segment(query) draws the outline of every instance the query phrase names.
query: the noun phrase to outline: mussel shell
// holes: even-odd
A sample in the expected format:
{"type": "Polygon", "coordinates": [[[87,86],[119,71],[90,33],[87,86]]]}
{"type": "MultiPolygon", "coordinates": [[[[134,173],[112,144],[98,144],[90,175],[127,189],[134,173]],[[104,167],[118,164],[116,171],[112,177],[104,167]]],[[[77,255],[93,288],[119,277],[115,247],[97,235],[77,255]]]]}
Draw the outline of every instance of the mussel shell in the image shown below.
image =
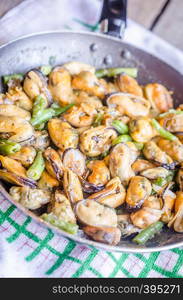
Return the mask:
{"type": "Polygon", "coordinates": [[[86,158],[84,154],[78,149],[70,148],[69,148],[65,150],[62,157],[63,165],[66,167],[70,169],[74,172],[79,176],[81,176],[85,173],[86,169],[86,158]]]}
{"type": "Polygon", "coordinates": [[[30,70],[25,74],[24,79],[25,80],[27,76],[30,80],[32,79],[30,75],[30,72],[34,72],[39,78],[41,81],[43,86],[43,90],[42,91],[46,97],[47,101],[48,99],[48,104],[51,104],[52,102],[52,97],[50,92],[47,86],[47,77],[44,75],[43,74],[39,69],[34,68],[30,70]]]}
{"type": "Polygon", "coordinates": [[[83,191],[88,194],[93,194],[93,193],[101,191],[103,189],[104,189],[105,186],[103,185],[96,185],[91,183],[87,181],[81,177],[80,178],[80,179],[82,186],[83,191]]]}
{"type": "Polygon", "coordinates": [[[6,170],[0,170],[0,179],[1,179],[8,182],[18,185],[23,186],[29,186],[31,188],[35,188],[37,187],[37,183],[33,180],[29,178],[25,177],[19,176],[11,172],[9,172],[6,170]]]}

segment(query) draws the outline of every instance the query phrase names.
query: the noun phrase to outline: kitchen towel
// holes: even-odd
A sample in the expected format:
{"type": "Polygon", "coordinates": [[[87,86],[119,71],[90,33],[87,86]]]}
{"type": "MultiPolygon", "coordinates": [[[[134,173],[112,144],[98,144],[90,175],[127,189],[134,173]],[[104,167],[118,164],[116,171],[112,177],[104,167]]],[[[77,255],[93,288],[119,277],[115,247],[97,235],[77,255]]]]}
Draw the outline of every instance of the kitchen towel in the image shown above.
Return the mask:
{"type": "MultiPolygon", "coordinates": [[[[13,205],[3,198],[0,198],[0,277],[70,277],[74,278],[83,277],[170,277],[183,277],[183,252],[182,248],[160,252],[141,254],[135,254],[108,252],[100,250],[84,245],[80,245],[36,224],[31,218],[26,216],[13,205]]],[[[0,45],[20,36],[31,33],[41,31],[65,29],[72,30],[89,30],[94,31],[98,30],[98,21],[100,14],[102,1],[100,0],[31,0],[25,0],[19,5],[7,13],[4,17],[0,19],[0,45]]],[[[175,48],[135,23],[128,19],[128,25],[125,36],[126,41],[146,50],[162,59],[183,72],[183,55],[181,51],[175,48]]]]}

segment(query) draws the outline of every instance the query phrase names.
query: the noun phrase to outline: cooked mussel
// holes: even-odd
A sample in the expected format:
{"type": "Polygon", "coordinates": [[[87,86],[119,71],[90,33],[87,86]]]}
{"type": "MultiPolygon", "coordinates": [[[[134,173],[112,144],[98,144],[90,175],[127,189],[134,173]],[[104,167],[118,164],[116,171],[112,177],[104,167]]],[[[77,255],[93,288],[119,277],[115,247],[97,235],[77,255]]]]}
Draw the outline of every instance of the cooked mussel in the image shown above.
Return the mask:
{"type": "Polygon", "coordinates": [[[50,144],[50,139],[47,131],[45,130],[41,130],[43,131],[35,131],[35,137],[31,143],[31,144],[35,149],[44,151],[50,144]]]}
{"type": "Polygon", "coordinates": [[[85,192],[87,194],[91,194],[96,193],[104,189],[104,185],[99,184],[97,185],[89,182],[82,177],[80,175],[79,177],[82,187],[83,192],[85,192]]]}
{"type": "Polygon", "coordinates": [[[135,79],[125,74],[121,74],[118,76],[117,77],[115,82],[120,91],[124,93],[127,93],[142,97],[143,97],[143,93],[142,89],[139,85],[135,79]]]}
{"type": "Polygon", "coordinates": [[[151,123],[151,119],[149,118],[147,118],[143,117],[145,118],[140,118],[133,120],[129,122],[129,127],[131,136],[135,142],[145,143],[149,141],[158,134],[157,133],[157,132],[153,127],[151,123]]]}
{"type": "Polygon", "coordinates": [[[87,164],[87,168],[89,169],[91,173],[88,177],[87,180],[91,183],[97,185],[105,185],[110,179],[110,174],[109,170],[104,161],[100,160],[94,160],[96,161],[91,161],[87,164]]]}
{"type": "Polygon", "coordinates": [[[145,170],[150,169],[155,167],[155,165],[147,160],[139,158],[132,164],[132,169],[135,173],[136,174],[137,174],[145,170]]]}
{"type": "Polygon", "coordinates": [[[131,220],[134,225],[135,226],[141,229],[144,229],[154,223],[161,219],[162,211],[160,210],[147,207],[142,207],[141,209],[135,212],[130,215],[131,220]]]}
{"type": "Polygon", "coordinates": [[[164,127],[167,130],[174,133],[182,133],[183,131],[183,114],[179,114],[169,113],[163,117],[162,116],[159,120],[159,122],[163,128],[164,127]]]}
{"type": "Polygon", "coordinates": [[[108,107],[115,108],[122,114],[124,114],[132,118],[143,117],[144,117],[148,116],[150,108],[150,104],[146,99],[132,94],[124,93],[112,93],[114,94],[107,95],[106,98],[106,103],[108,107]]]}
{"type": "Polygon", "coordinates": [[[165,178],[171,174],[170,171],[162,167],[157,167],[153,168],[150,168],[141,172],[140,175],[152,180],[159,178],[165,178]]]}
{"type": "Polygon", "coordinates": [[[57,189],[53,195],[51,199],[51,201],[49,205],[48,211],[50,214],[50,212],[54,214],[58,219],[63,220],[66,222],[73,223],[75,224],[76,222],[75,214],[74,213],[70,202],[61,190],[57,189]]]}
{"type": "Polygon", "coordinates": [[[93,107],[89,104],[83,103],[82,104],[71,107],[64,115],[65,120],[69,122],[72,126],[77,127],[81,127],[90,126],[93,122],[95,114],[97,114],[97,112],[92,112],[91,108],[93,107]]]}
{"type": "Polygon", "coordinates": [[[175,193],[173,193],[168,187],[163,194],[162,197],[163,201],[162,212],[161,220],[165,223],[169,223],[167,222],[171,221],[173,214],[173,210],[175,202],[176,197],[175,193]]]}
{"type": "Polygon", "coordinates": [[[115,208],[123,204],[125,200],[126,192],[118,177],[115,177],[106,184],[105,188],[98,192],[93,194],[89,197],[89,199],[93,199],[102,204],[106,205],[110,207],[115,208]]]}
{"type": "Polygon", "coordinates": [[[32,188],[35,188],[37,185],[37,183],[33,180],[26,177],[20,176],[14,173],[10,172],[8,172],[8,171],[4,169],[0,169],[0,179],[6,182],[7,182],[21,186],[28,186],[32,188]]]}
{"type": "Polygon", "coordinates": [[[109,227],[104,227],[88,226],[84,226],[83,229],[84,233],[94,240],[98,242],[99,242],[111,245],[116,245],[120,242],[121,236],[121,232],[119,228],[109,227]]]}
{"type": "Polygon", "coordinates": [[[78,149],[70,148],[71,149],[66,149],[63,154],[62,158],[63,164],[64,167],[70,169],[79,176],[83,176],[86,170],[86,158],[84,154],[78,149]]]}
{"type": "Polygon", "coordinates": [[[103,205],[91,199],[87,199],[78,202],[75,208],[75,212],[78,219],[82,224],[90,226],[103,227],[117,227],[117,216],[115,210],[109,207],[103,205]]]}
{"type": "Polygon", "coordinates": [[[52,190],[54,188],[59,186],[59,181],[55,178],[50,175],[47,171],[43,171],[43,172],[39,181],[38,182],[38,187],[39,189],[48,190],[52,190]]]}
{"type": "Polygon", "coordinates": [[[14,187],[11,187],[9,192],[13,199],[21,204],[25,207],[29,209],[33,210],[37,209],[46,204],[50,201],[50,199],[51,195],[49,191],[45,190],[37,189],[32,189],[29,187],[18,187],[12,186],[14,187]]]}
{"type": "Polygon", "coordinates": [[[83,199],[83,195],[82,188],[80,181],[77,175],[69,169],[65,169],[64,171],[63,184],[65,193],[67,197],[73,204],[83,199]]]}
{"type": "Polygon", "coordinates": [[[69,72],[72,76],[75,75],[76,75],[83,71],[88,71],[94,74],[95,72],[95,68],[92,66],[91,65],[80,62],[74,61],[70,61],[72,62],[65,63],[62,67],[69,71],[69,72]]]}
{"type": "Polygon", "coordinates": [[[166,139],[160,138],[159,138],[157,142],[158,147],[173,159],[174,161],[181,162],[183,161],[183,144],[177,139],[173,141],[170,141],[166,139]]]}
{"type": "Polygon", "coordinates": [[[183,231],[183,193],[182,191],[178,191],[176,194],[175,205],[175,214],[173,218],[172,218],[168,224],[169,228],[170,227],[172,226],[176,232],[178,232],[182,233],[183,231]]]}
{"type": "Polygon", "coordinates": [[[143,204],[143,208],[146,207],[157,210],[161,210],[163,206],[163,201],[162,196],[158,194],[153,194],[155,195],[152,195],[147,198],[146,199],[143,204]]]}
{"type": "Polygon", "coordinates": [[[76,148],[78,144],[78,134],[76,130],[67,122],[60,120],[62,119],[56,118],[52,118],[48,123],[48,130],[51,138],[53,142],[57,147],[63,151],[69,148],[76,148]]]}
{"type": "Polygon", "coordinates": [[[178,170],[176,178],[176,182],[178,183],[180,191],[183,191],[183,169],[182,168],[178,170]]]}
{"type": "Polygon", "coordinates": [[[35,188],[37,184],[36,183],[34,180],[29,179],[26,175],[26,170],[21,164],[21,163],[13,159],[6,156],[1,156],[0,154],[0,161],[3,168],[6,168],[4,169],[0,169],[0,178],[5,181],[10,182],[10,183],[22,186],[29,186],[33,188],[35,188]]]}
{"type": "Polygon", "coordinates": [[[21,163],[7,156],[4,156],[0,155],[0,162],[3,168],[8,169],[6,170],[17,175],[24,177],[26,177],[26,169],[23,167],[21,163]]]}
{"type": "Polygon", "coordinates": [[[129,144],[125,143],[120,143],[115,146],[112,150],[109,157],[109,167],[111,174],[112,177],[119,177],[121,181],[124,185],[127,185],[129,181],[135,174],[131,167],[132,163],[134,162],[138,155],[138,153],[137,149],[130,147],[129,144]]]}
{"type": "Polygon", "coordinates": [[[27,167],[32,164],[34,160],[36,155],[36,151],[34,147],[30,146],[25,146],[21,148],[20,151],[18,151],[14,153],[9,155],[9,157],[20,162],[23,166],[27,167]]]}
{"type": "Polygon", "coordinates": [[[30,123],[28,121],[18,117],[10,117],[0,116],[0,133],[10,133],[11,135],[10,140],[14,142],[20,143],[27,142],[33,138],[35,133],[34,134],[34,129],[30,123]]]}
{"type": "Polygon", "coordinates": [[[96,76],[91,72],[87,71],[83,71],[78,74],[73,76],[72,85],[73,88],[79,90],[85,91],[86,92],[90,95],[96,96],[100,98],[103,98],[105,94],[105,89],[96,76]]]}
{"type": "Polygon", "coordinates": [[[83,132],[80,136],[80,148],[83,153],[88,156],[92,157],[97,156],[104,152],[108,151],[112,145],[112,141],[117,137],[117,134],[114,129],[103,126],[97,126],[99,127],[89,129],[83,132]]]}
{"type": "Polygon", "coordinates": [[[130,214],[128,213],[121,213],[123,214],[118,214],[117,216],[118,224],[118,228],[120,229],[122,236],[127,237],[135,233],[137,233],[141,230],[139,228],[134,226],[130,218],[130,214]]]}
{"type": "Polygon", "coordinates": [[[150,102],[153,109],[159,113],[168,111],[169,109],[173,107],[173,100],[171,96],[171,93],[162,85],[158,83],[149,83],[151,84],[147,84],[144,89],[146,97],[150,102]]]}
{"type": "Polygon", "coordinates": [[[74,97],[71,85],[71,76],[68,70],[62,67],[62,66],[58,66],[54,68],[49,75],[49,84],[48,86],[54,100],[54,101],[58,102],[61,106],[67,105],[74,102],[74,97]]]}
{"type": "Polygon", "coordinates": [[[26,110],[15,105],[11,104],[0,104],[0,116],[11,117],[15,117],[19,116],[19,117],[28,121],[30,120],[31,116],[30,112],[29,112],[26,110]]]}
{"type": "Polygon", "coordinates": [[[44,152],[44,156],[46,160],[45,165],[46,169],[50,175],[57,179],[57,180],[61,180],[63,173],[64,168],[60,157],[57,151],[50,147],[48,147],[44,152]]]}
{"type": "Polygon", "coordinates": [[[42,73],[37,69],[33,69],[26,73],[24,80],[23,85],[24,90],[29,97],[33,100],[38,96],[41,94],[48,102],[48,104],[51,103],[52,99],[50,92],[47,86],[47,82],[46,79],[42,73]]]}
{"type": "Polygon", "coordinates": [[[126,201],[128,208],[132,209],[136,209],[141,207],[145,200],[150,196],[152,189],[150,181],[146,178],[141,176],[134,176],[130,181],[129,185],[127,190],[126,201]]]}
{"type": "MultiPolygon", "coordinates": [[[[33,105],[33,101],[29,98],[20,86],[17,86],[9,88],[7,94],[6,92],[6,97],[11,103],[16,105],[21,108],[26,110],[29,111],[31,110],[33,105]]],[[[4,102],[5,104],[5,101],[4,102]]]]}
{"type": "Polygon", "coordinates": [[[146,143],[145,144],[143,149],[143,153],[146,158],[153,161],[163,165],[163,164],[168,165],[172,164],[173,162],[172,158],[159,148],[154,141],[150,141],[146,143]]]}

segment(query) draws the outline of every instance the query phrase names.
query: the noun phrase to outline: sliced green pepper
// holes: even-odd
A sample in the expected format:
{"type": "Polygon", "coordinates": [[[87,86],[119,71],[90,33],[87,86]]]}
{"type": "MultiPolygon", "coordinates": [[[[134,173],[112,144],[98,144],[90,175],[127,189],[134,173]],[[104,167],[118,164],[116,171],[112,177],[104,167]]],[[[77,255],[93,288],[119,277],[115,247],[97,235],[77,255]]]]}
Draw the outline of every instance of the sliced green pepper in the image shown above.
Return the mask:
{"type": "Polygon", "coordinates": [[[9,155],[19,151],[21,149],[21,145],[17,143],[7,140],[0,140],[0,154],[5,155],[9,155]]]}
{"type": "Polygon", "coordinates": [[[177,140],[177,137],[168,131],[163,128],[155,119],[152,119],[152,124],[155,129],[156,129],[160,136],[162,136],[162,137],[171,141],[173,141],[177,140]]]}
{"type": "Polygon", "coordinates": [[[149,226],[143,230],[138,234],[134,237],[132,241],[138,244],[145,244],[148,240],[153,238],[155,234],[159,233],[161,230],[164,224],[163,222],[159,221],[158,221],[154,223],[149,226]]]}
{"type": "Polygon", "coordinates": [[[100,114],[100,113],[96,115],[95,118],[95,119],[92,125],[94,126],[92,127],[97,127],[101,125],[103,118],[103,114],[100,114]]]}
{"type": "Polygon", "coordinates": [[[112,126],[119,132],[117,133],[124,134],[128,133],[129,130],[127,125],[122,122],[123,121],[118,120],[114,120],[112,123],[112,126]]]}
{"type": "Polygon", "coordinates": [[[53,103],[50,108],[51,108],[53,109],[55,113],[54,116],[57,116],[65,112],[75,105],[75,103],[72,103],[66,106],[62,107],[58,104],[57,103],[53,103]]]}
{"type": "Polygon", "coordinates": [[[27,171],[27,176],[32,179],[35,180],[39,180],[45,168],[45,164],[43,156],[41,151],[40,150],[37,154],[35,159],[33,163],[29,168],[27,171]]]}
{"type": "Polygon", "coordinates": [[[105,77],[113,77],[122,73],[124,73],[130,76],[135,78],[137,77],[138,69],[136,68],[107,68],[109,69],[105,68],[107,69],[98,69],[95,73],[98,78],[105,77]]]}
{"type": "Polygon", "coordinates": [[[40,67],[40,71],[46,76],[49,75],[52,69],[52,66],[50,65],[44,65],[40,67]]]}
{"type": "Polygon", "coordinates": [[[49,213],[49,214],[46,213],[42,215],[41,218],[45,221],[62,230],[67,232],[71,234],[76,234],[78,230],[78,225],[76,224],[72,224],[74,223],[67,222],[63,220],[58,219],[53,213],[49,213]]]}
{"type": "Polygon", "coordinates": [[[123,142],[127,142],[132,141],[132,139],[129,135],[125,134],[127,135],[123,134],[125,135],[121,135],[116,138],[112,141],[112,145],[114,146],[115,145],[123,142]]]}
{"type": "Polygon", "coordinates": [[[158,118],[161,118],[167,116],[169,114],[175,114],[176,115],[183,114],[183,111],[179,110],[171,109],[170,110],[166,112],[159,115],[158,118]]]}
{"type": "Polygon", "coordinates": [[[144,144],[139,142],[134,142],[133,140],[133,142],[138,150],[142,150],[144,146],[144,144]]]}
{"type": "Polygon", "coordinates": [[[22,81],[24,77],[24,74],[22,73],[14,73],[16,74],[9,75],[5,75],[3,76],[3,80],[4,84],[9,84],[7,83],[11,80],[18,80],[22,81]]]}

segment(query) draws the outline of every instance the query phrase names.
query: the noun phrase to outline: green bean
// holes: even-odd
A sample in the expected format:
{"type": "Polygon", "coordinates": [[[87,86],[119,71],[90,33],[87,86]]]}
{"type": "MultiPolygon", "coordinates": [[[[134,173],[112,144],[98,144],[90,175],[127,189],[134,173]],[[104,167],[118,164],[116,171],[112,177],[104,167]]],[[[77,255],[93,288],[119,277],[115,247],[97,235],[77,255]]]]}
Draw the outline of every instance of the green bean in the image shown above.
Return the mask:
{"type": "Polygon", "coordinates": [[[183,114],[183,111],[179,110],[171,109],[170,110],[166,112],[159,115],[158,118],[164,117],[168,115],[169,114],[173,114],[178,115],[179,114],[183,114]]]}
{"type": "Polygon", "coordinates": [[[124,73],[130,76],[135,78],[137,77],[138,69],[136,68],[109,68],[107,69],[98,69],[95,73],[98,78],[105,77],[113,77],[119,74],[124,73]]]}
{"type": "Polygon", "coordinates": [[[59,115],[67,110],[75,104],[69,104],[68,106],[62,107],[54,105],[53,105],[49,108],[42,110],[40,114],[39,112],[37,116],[32,118],[31,121],[30,121],[33,126],[38,127],[43,123],[47,122],[50,119],[59,115]]]}
{"type": "Polygon", "coordinates": [[[50,65],[44,65],[40,67],[40,70],[43,74],[44,75],[46,76],[49,75],[52,69],[52,66],[50,65]]]}
{"type": "Polygon", "coordinates": [[[156,185],[161,186],[163,186],[169,182],[171,182],[174,176],[174,173],[170,173],[169,175],[164,178],[160,177],[159,176],[156,180],[155,179],[153,183],[156,185]]]}
{"type": "Polygon", "coordinates": [[[63,220],[58,219],[53,213],[48,213],[50,214],[44,213],[41,217],[43,220],[49,223],[58,228],[71,234],[76,234],[78,230],[78,225],[73,223],[67,222],[63,220]]]}
{"type": "Polygon", "coordinates": [[[153,195],[157,194],[157,192],[154,188],[154,186],[157,187],[154,185],[152,185],[152,188],[151,195],[153,195]]]}
{"type": "Polygon", "coordinates": [[[42,111],[47,107],[47,100],[40,95],[36,97],[33,104],[32,115],[32,119],[37,118],[38,115],[41,115],[42,111]]]}
{"type": "Polygon", "coordinates": [[[177,138],[177,137],[168,131],[163,128],[155,119],[152,119],[152,124],[155,129],[156,129],[160,136],[164,137],[164,138],[169,140],[172,141],[176,140],[177,138]]]}
{"type": "Polygon", "coordinates": [[[3,143],[1,139],[0,144],[0,154],[5,155],[9,155],[14,153],[20,150],[21,149],[21,145],[17,143],[8,141],[3,141],[3,143]]]}
{"type": "Polygon", "coordinates": [[[142,150],[144,146],[144,144],[139,142],[134,142],[133,140],[133,142],[138,150],[142,150]]]}
{"type": "Polygon", "coordinates": [[[37,116],[37,118],[32,118],[31,120],[31,124],[34,126],[36,126],[46,122],[50,119],[54,117],[55,115],[55,113],[54,109],[50,108],[46,109],[44,109],[41,114],[42,115],[37,116]]]}
{"type": "Polygon", "coordinates": [[[72,103],[66,106],[62,107],[58,104],[57,103],[53,103],[51,106],[52,110],[53,108],[55,112],[55,115],[53,116],[57,116],[65,112],[75,105],[76,104],[72,103]]]}
{"type": "Polygon", "coordinates": [[[92,127],[97,127],[101,125],[103,118],[103,114],[100,113],[96,115],[94,121],[92,125],[94,126],[92,127]]]}
{"type": "Polygon", "coordinates": [[[41,151],[38,151],[38,152],[35,159],[33,163],[26,172],[28,177],[34,180],[36,180],[40,179],[41,175],[45,168],[45,164],[43,156],[41,151]]]}
{"type": "Polygon", "coordinates": [[[88,157],[86,161],[86,165],[91,161],[100,160],[101,157],[99,156],[95,156],[97,157],[88,157]]]}
{"type": "Polygon", "coordinates": [[[5,75],[3,76],[3,80],[4,84],[6,84],[11,80],[18,80],[22,81],[23,80],[23,76],[25,76],[21,73],[18,73],[10,75],[5,75]]]}
{"type": "Polygon", "coordinates": [[[30,121],[33,126],[38,130],[43,127],[44,129],[44,124],[36,124],[38,119],[39,119],[39,115],[41,118],[41,114],[42,115],[44,110],[47,106],[47,100],[40,95],[38,96],[37,96],[34,102],[33,107],[32,117],[30,121]]]}
{"type": "Polygon", "coordinates": [[[166,177],[166,181],[169,182],[173,180],[175,173],[173,170],[171,174],[170,174],[166,177]]]}
{"type": "Polygon", "coordinates": [[[104,152],[100,155],[101,160],[102,159],[105,158],[108,154],[109,156],[110,151],[109,150],[104,152]]]}
{"type": "Polygon", "coordinates": [[[115,145],[123,142],[127,142],[132,141],[132,139],[129,135],[125,134],[123,135],[121,135],[116,138],[112,141],[112,145],[114,146],[115,145]]]}
{"type": "Polygon", "coordinates": [[[167,183],[167,180],[165,178],[159,177],[154,181],[154,184],[162,187],[163,186],[167,183]]]}
{"type": "Polygon", "coordinates": [[[42,123],[38,125],[36,125],[34,126],[36,130],[41,131],[45,129],[45,124],[47,123],[42,123]]]}
{"type": "Polygon", "coordinates": [[[7,140],[8,139],[4,139],[0,138],[0,145],[3,144],[11,145],[12,144],[17,144],[9,139],[7,140]]]}
{"type": "Polygon", "coordinates": [[[148,240],[153,238],[155,234],[159,233],[161,230],[164,224],[162,223],[164,222],[158,221],[154,223],[149,226],[134,237],[132,241],[138,244],[145,244],[148,240]]]}
{"type": "Polygon", "coordinates": [[[117,133],[124,134],[128,133],[129,130],[127,125],[122,122],[123,121],[118,120],[114,120],[112,123],[112,126],[119,132],[117,133]]]}

